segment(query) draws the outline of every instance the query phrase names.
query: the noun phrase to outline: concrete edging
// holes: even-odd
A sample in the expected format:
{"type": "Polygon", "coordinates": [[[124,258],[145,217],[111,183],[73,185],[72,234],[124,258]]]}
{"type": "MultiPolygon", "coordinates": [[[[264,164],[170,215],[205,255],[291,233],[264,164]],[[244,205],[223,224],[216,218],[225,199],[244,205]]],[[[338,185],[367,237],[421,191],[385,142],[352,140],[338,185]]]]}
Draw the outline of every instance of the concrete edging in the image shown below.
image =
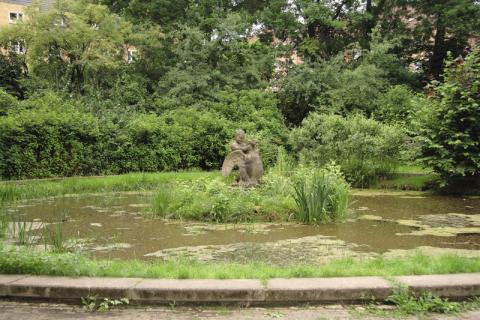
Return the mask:
{"type": "Polygon", "coordinates": [[[237,303],[249,305],[258,304],[272,304],[276,305],[302,303],[345,303],[367,301],[374,299],[378,301],[385,300],[393,291],[394,283],[406,285],[415,293],[429,291],[438,296],[454,299],[460,299],[480,295],[480,273],[465,274],[391,277],[390,282],[381,277],[306,278],[284,279],[271,279],[264,284],[259,280],[242,279],[224,280],[207,279],[192,280],[124,278],[55,277],[18,275],[0,275],[0,298],[29,298],[63,300],[78,300],[82,297],[91,296],[114,298],[127,298],[140,303],[165,304],[175,303],[182,304],[237,303]]]}

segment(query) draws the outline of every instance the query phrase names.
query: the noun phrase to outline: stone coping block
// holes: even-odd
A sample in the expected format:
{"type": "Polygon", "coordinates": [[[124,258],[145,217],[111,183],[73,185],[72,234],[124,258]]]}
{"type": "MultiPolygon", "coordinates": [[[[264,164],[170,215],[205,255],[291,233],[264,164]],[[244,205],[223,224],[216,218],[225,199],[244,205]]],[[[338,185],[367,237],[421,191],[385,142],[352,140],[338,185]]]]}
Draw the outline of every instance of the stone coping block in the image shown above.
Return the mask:
{"type": "Polygon", "coordinates": [[[0,297],[8,295],[7,294],[8,285],[13,282],[17,281],[26,277],[25,275],[1,275],[0,273],[0,297]]]}
{"type": "Polygon", "coordinates": [[[480,273],[468,273],[464,274],[438,275],[406,276],[394,277],[394,280],[410,288],[414,293],[419,294],[423,292],[428,291],[434,295],[449,298],[464,298],[476,296],[480,296],[480,273]]]}
{"type": "Polygon", "coordinates": [[[136,284],[143,280],[138,278],[97,278],[81,277],[77,278],[63,277],[33,276],[26,277],[10,283],[6,285],[7,289],[6,292],[8,297],[31,298],[68,299],[79,299],[91,295],[97,295],[103,297],[116,298],[127,297],[131,295],[130,291],[136,284]]]}
{"type": "Polygon", "coordinates": [[[224,302],[245,302],[247,303],[264,301],[264,288],[259,280],[218,280],[214,279],[204,280],[176,280],[161,279],[157,280],[145,280],[139,283],[135,288],[135,293],[134,300],[145,301],[164,301],[187,302],[205,303],[224,302]]]}
{"type": "Polygon", "coordinates": [[[290,301],[309,302],[337,302],[360,301],[370,300],[374,298],[378,300],[382,300],[388,297],[392,292],[392,286],[384,279],[380,277],[344,277],[342,278],[318,278],[274,279],[270,280],[266,289],[266,300],[273,302],[286,302],[290,301]]]}
{"type": "Polygon", "coordinates": [[[128,298],[132,301],[159,304],[179,303],[180,304],[241,303],[249,305],[262,304],[272,304],[276,305],[302,303],[343,303],[365,301],[373,299],[380,301],[385,299],[391,294],[396,283],[405,285],[415,292],[429,291],[438,296],[452,298],[464,298],[480,295],[480,273],[465,274],[392,277],[392,281],[379,277],[310,278],[280,279],[271,279],[264,285],[260,280],[246,279],[220,280],[212,279],[190,280],[126,278],[57,277],[14,275],[0,275],[0,297],[21,298],[38,298],[58,300],[78,300],[89,295],[101,298],[128,298]]]}

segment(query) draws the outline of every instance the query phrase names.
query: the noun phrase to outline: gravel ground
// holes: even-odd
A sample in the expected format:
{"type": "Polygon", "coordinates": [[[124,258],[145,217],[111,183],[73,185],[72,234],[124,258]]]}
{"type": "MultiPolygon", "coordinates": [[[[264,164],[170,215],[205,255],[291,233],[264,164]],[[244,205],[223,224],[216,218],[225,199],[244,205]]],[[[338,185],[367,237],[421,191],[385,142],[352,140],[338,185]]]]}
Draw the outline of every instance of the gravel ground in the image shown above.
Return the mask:
{"type": "MultiPolygon", "coordinates": [[[[21,302],[0,300],[0,320],[32,320],[87,319],[91,320],[95,319],[124,320],[122,319],[148,320],[152,319],[173,320],[207,319],[211,320],[232,319],[246,320],[279,319],[319,320],[324,319],[380,319],[360,312],[362,307],[336,305],[322,306],[308,306],[273,308],[261,308],[255,307],[247,308],[225,307],[139,307],[131,306],[121,309],[115,309],[104,312],[88,312],[78,305],[61,304],[55,303],[21,302]],[[354,307],[358,311],[353,311],[354,307]]],[[[457,319],[480,319],[480,310],[459,315],[450,316],[440,315],[429,315],[428,319],[450,320],[457,319]]],[[[417,319],[416,316],[409,319],[417,319]]]]}

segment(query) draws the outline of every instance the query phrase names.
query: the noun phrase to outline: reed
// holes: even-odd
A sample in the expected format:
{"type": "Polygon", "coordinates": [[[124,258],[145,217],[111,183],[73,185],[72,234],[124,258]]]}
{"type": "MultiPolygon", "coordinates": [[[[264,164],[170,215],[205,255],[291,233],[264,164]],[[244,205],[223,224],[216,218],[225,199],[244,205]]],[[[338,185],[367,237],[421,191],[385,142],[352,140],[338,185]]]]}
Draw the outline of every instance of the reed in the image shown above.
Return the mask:
{"type": "Polygon", "coordinates": [[[299,172],[293,179],[293,196],[298,208],[297,219],[305,223],[313,224],[318,223],[326,223],[341,220],[346,217],[349,205],[349,186],[337,168],[332,167],[327,167],[322,169],[312,168],[302,168],[299,172]]]}

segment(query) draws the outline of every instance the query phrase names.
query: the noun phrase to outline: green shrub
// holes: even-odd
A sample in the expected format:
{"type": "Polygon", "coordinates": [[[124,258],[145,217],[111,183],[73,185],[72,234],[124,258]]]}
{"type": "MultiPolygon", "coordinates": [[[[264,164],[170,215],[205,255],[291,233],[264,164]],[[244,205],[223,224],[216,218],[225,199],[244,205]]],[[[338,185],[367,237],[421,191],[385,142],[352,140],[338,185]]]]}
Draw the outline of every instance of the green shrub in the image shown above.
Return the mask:
{"type": "Polygon", "coordinates": [[[387,82],[385,78],[385,72],[374,65],[370,64],[363,64],[354,69],[347,69],[342,72],[340,78],[340,85],[329,92],[330,98],[335,111],[339,111],[343,114],[348,114],[354,112],[362,113],[370,116],[376,107],[375,102],[376,98],[382,93],[387,86],[387,82]]]}
{"type": "Polygon", "coordinates": [[[402,129],[396,126],[382,124],[372,119],[368,119],[360,115],[356,115],[345,118],[340,116],[312,113],[303,121],[302,126],[292,130],[290,141],[296,152],[300,153],[306,162],[312,162],[321,167],[332,161],[339,165],[347,180],[355,186],[366,187],[378,179],[391,174],[398,164],[404,141],[404,134],[402,129]]]}
{"type": "Polygon", "coordinates": [[[349,186],[337,166],[330,165],[322,169],[301,168],[295,174],[292,179],[294,189],[293,196],[298,208],[297,219],[305,223],[326,223],[341,220],[346,216],[349,204],[349,186]]]}
{"type": "Polygon", "coordinates": [[[16,106],[18,102],[16,98],[0,88],[0,116],[3,116],[7,114],[8,110],[9,110],[16,106]]]}
{"type": "Polygon", "coordinates": [[[470,54],[460,66],[457,62],[450,60],[445,69],[443,83],[433,82],[433,91],[434,95],[425,105],[417,117],[421,119],[422,153],[422,160],[424,164],[440,174],[443,187],[449,187],[450,191],[461,192],[468,192],[475,188],[480,189],[480,51],[477,49],[470,54]],[[463,188],[456,190],[458,186],[467,186],[468,190],[463,188]]]}
{"type": "Polygon", "coordinates": [[[5,109],[10,109],[13,102],[18,104],[17,112],[11,112],[0,118],[0,176],[7,179],[81,175],[112,174],[143,171],[161,171],[199,168],[206,170],[219,169],[228,150],[227,146],[237,127],[246,129],[250,136],[260,141],[259,148],[266,165],[273,163],[279,146],[285,144],[287,137],[287,131],[276,105],[276,101],[272,94],[256,90],[246,90],[239,93],[221,92],[222,99],[203,108],[198,107],[180,108],[168,111],[161,115],[130,112],[103,112],[96,114],[99,110],[88,108],[77,100],[72,100],[50,91],[17,103],[15,99],[7,94],[0,94],[0,108],[3,102],[8,105],[5,109]]]}
{"type": "Polygon", "coordinates": [[[415,106],[414,101],[415,97],[411,90],[406,85],[397,85],[389,88],[389,90],[379,97],[376,102],[377,108],[374,112],[375,118],[386,123],[395,123],[408,124],[415,110],[415,106]]]}
{"type": "Polygon", "coordinates": [[[88,173],[93,174],[101,172],[98,154],[100,148],[97,144],[100,137],[99,123],[94,117],[67,106],[62,110],[55,110],[41,106],[33,109],[22,109],[5,117],[0,118],[0,175],[7,178],[34,178],[39,177],[76,175],[88,173]]]}

